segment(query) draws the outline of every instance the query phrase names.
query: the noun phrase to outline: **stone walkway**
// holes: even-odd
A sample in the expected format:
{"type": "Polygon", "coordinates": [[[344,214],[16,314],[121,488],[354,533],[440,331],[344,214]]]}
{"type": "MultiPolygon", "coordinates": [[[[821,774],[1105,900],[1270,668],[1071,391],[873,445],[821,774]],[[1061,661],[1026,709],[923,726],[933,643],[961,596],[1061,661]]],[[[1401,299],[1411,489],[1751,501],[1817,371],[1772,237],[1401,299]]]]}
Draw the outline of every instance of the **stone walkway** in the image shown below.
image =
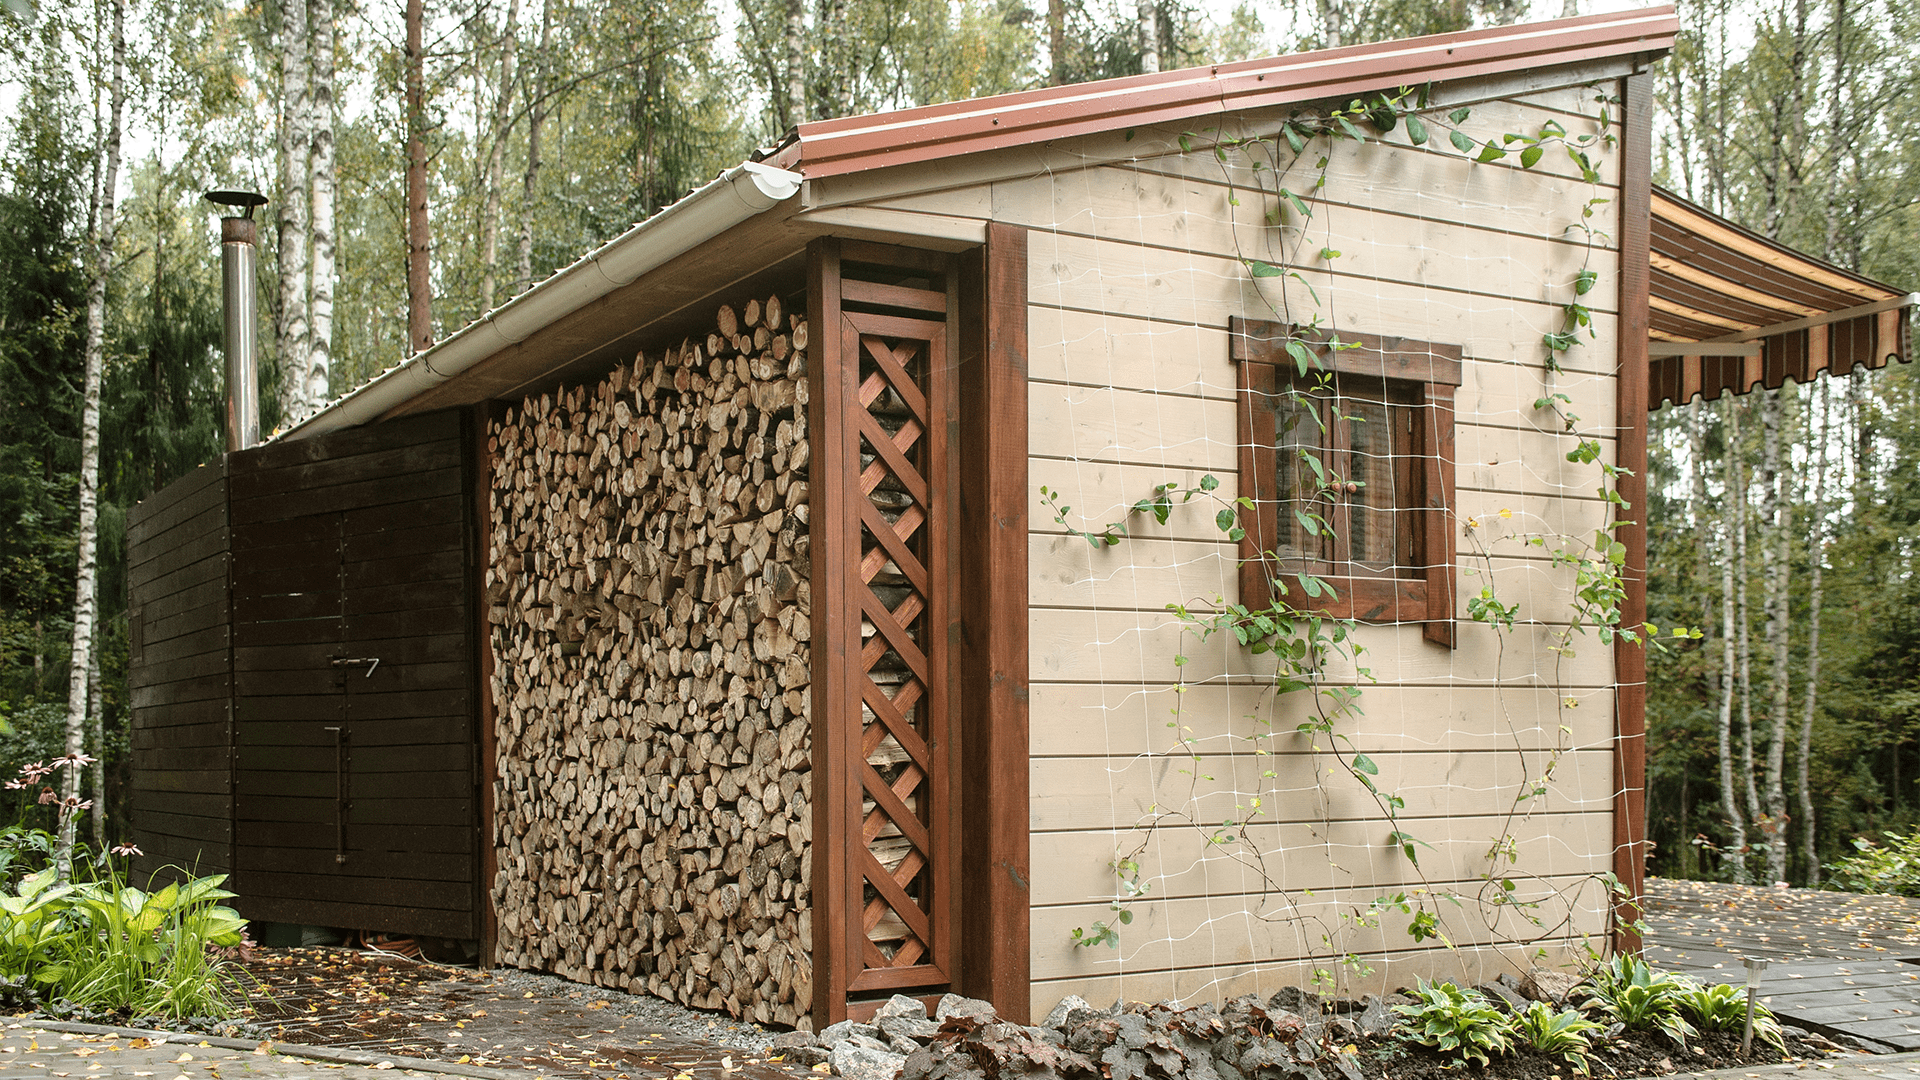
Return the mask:
{"type": "Polygon", "coordinates": [[[1707,981],[1745,983],[1745,958],[1767,960],[1759,996],[1783,1021],[1833,1037],[1845,1035],[1894,1050],[1920,1050],[1920,899],[1651,879],[1648,884],[1646,956],[1658,967],[1683,971],[1707,981]]]}
{"type": "Polygon", "coordinates": [[[0,1080],[46,1080],[50,1078],[152,1078],[158,1080],[292,1080],[308,1078],[335,1080],[389,1080],[394,1077],[471,1076],[480,1080],[537,1080],[536,1072],[513,1072],[414,1059],[308,1047],[277,1047],[272,1044],[159,1032],[142,1033],[84,1025],[13,1021],[0,1030],[0,1080]]]}

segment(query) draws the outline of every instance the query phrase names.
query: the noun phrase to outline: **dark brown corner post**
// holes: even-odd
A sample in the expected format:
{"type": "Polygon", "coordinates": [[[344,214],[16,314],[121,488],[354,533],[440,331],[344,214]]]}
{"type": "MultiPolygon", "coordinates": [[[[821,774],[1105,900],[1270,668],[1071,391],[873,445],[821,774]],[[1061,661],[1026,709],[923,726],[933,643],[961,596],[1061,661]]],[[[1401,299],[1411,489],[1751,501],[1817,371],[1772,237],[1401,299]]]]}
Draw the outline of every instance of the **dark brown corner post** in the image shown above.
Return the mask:
{"type": "Polygon", "coordinates": [[[1027,233],[1022,227],[990,224],[986,246],[968,259],[962,278],[962,308],[968,322],[960,359],[961,544],[964,615],[961,811],[964,815],[960,991],[993,1002],[1002,1017],[1025,1024],[1031,1007],[1028,721],[1028,490],[1027,233]]]}
{"type": "MultiPolygon", "coordinates": [[[[1645,623],[1647,607],[1647,470],[1649,365],[1648,352],[1650,265],[1652,76],[1641,71],[1624,79],[1623,127],[1617,396],[1619,491],[1632,518],[1615,536],[1626,548],[1625,595],[1620,614],[1621,628],[1637,630],[1645,623]]],[[[1614,648],[1616,720],[1614,752],[1614,872],[1631,899],[1615,908],[1616,917],[1626,925],[1638,921],[1645,880],[1646,851],[1645,782],[1646,738],[1646,666],[1644,645],[1616,639],[1614,648]]],[[[1620,951],[1637,952],[1642,944],[1637,933],[1619,930],[1614,941],[1620,951]]]]}
{"type": "MultiPolygon", "coordinates": [[[[841,886],[848,874],[846,845],[838,841],[844,829],[842,800],[836,796],[848,786],[847,763],[831,750],[837,738],[832,719],[842,713],[851,680],[847,621],[852,617],[838,598],[849,596],[852,568],[833,556],[844,547],[850,496],[844,489],[844,470],[816,467],[810,470],[809,505],[812,669],[811,708],[813,855],[810,895],[813,903],[812,942],[813,996],[811,1018],[815,1031],[846,1018],[848,965],[842,928],[850,913],[841,886]]],[[[856,393],[857,368],[826,363],[836,352],[827,340],[841,325],[838,240],[817,239],[808,250],[808,320],[813,346],[808,373],[811,408],[807,419],[814,460],[845,456],[852,434],[841,410],[823,407],[832,394],[850,398],[856,393]]],[[[858,640],[858,624],[852,626],[853,640],[858,640]]]]}
{"type": "Polygon", "coordinates": [[[474,406],[468,419],[471,448],[469,469],[472,519],[469,591],[473,598],[473,646],[475,650],[474,723],[475,768],[479,816],[475,909],[479,914],[479,961],[483,971],[492,969],[498,938],[497,916],[491,890],[498,871],[495,786],[498,779],[495,707],[492,690],[494,667],[490,613],[492,602],[486,577],[491,549],[491,494],[496,451],[489,429],[506,414],[506,403],[489,401],[474,406]]]}

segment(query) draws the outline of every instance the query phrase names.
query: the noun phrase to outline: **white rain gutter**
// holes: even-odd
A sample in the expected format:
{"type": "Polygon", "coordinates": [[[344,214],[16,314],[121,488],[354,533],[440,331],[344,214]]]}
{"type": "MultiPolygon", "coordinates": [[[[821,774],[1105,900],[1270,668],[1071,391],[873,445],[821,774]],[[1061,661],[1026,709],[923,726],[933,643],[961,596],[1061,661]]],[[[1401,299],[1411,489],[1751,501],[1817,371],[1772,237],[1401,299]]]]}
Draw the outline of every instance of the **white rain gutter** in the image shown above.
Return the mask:
{"type": "Polygon", "coordinates": [[[437,344],[374,378],[278,436],[275,440],[298,440],[369,422],[559,320],[633,282],[649,272],[797,194],[803,180],[802,174],[748,161],[737,166],[437,344]]]}

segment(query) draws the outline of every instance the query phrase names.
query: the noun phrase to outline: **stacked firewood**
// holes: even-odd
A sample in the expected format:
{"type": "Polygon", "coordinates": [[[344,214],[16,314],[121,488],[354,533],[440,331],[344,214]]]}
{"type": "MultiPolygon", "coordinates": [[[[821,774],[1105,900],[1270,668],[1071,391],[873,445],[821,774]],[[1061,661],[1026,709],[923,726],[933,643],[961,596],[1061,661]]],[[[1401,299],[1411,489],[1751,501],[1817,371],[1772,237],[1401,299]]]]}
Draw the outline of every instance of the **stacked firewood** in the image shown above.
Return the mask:
{"type": "Polygon", "coordinates": [[[660,352],[646,351],[599,382],[527,398],[489,428],[492,486],[485,588],[491,632],[497,747],[494,901],[498,919],[496,961],[786,1025],[804,1024],[811,1003],[810,622],[806,326],[776,299],[719,309],[713,332],[660,352]]]}

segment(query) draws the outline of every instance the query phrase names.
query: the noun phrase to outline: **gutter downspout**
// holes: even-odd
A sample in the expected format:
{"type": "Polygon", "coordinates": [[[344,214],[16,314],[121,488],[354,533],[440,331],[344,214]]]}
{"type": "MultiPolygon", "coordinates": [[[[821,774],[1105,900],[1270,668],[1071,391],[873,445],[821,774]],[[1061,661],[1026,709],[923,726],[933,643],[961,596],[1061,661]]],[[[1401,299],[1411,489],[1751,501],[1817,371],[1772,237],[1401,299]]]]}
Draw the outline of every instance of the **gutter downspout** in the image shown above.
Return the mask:
{"type": "Polygon", "coordinates": [[[737,166],[441,342],[390,369],[278,436],[277,440],[298,440],[374,421],[409,400],[507,348],[519,344],[544,327],[633,282],[654,269],[792,197],[801,189],[802,175],[751,161],[737,166]]]}

